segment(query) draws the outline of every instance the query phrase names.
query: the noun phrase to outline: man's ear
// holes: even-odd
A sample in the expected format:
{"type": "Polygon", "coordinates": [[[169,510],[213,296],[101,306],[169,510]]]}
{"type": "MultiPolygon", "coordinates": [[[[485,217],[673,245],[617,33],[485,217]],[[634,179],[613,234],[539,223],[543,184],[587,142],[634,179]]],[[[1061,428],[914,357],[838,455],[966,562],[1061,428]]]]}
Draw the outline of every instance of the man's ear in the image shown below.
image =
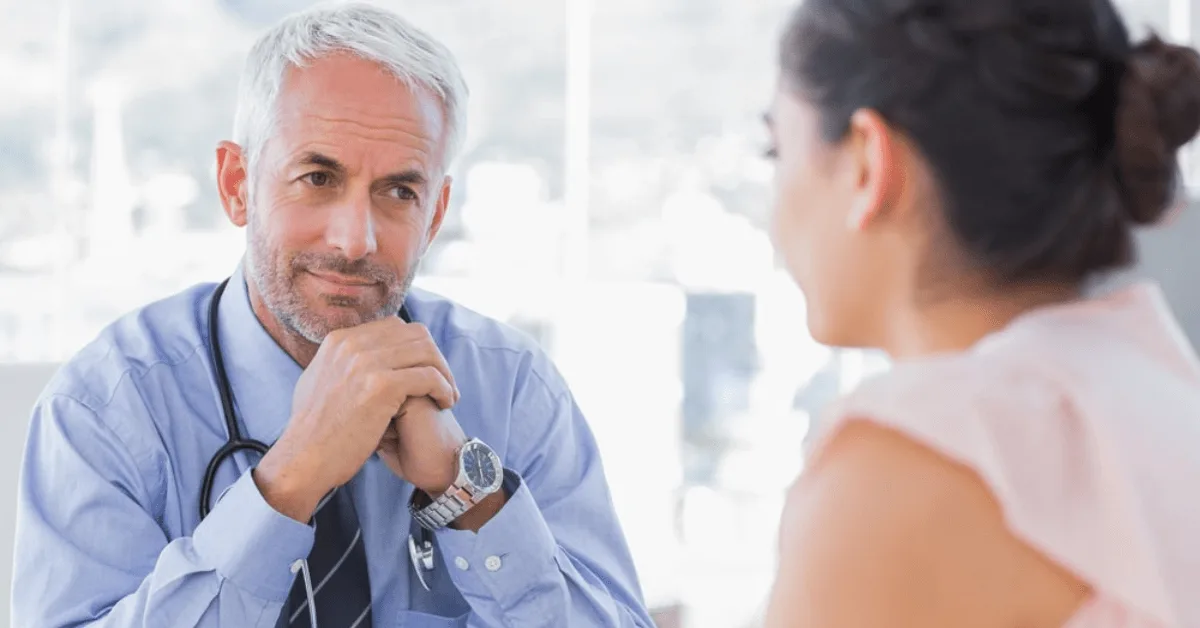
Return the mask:
{"type": "Polygon", "coordinates": [[[248,174],[245,154],[241,146],[229,141],[221,141],[216,150],[217,163],[217,181],[219,196],[225,212],[231,223],[239,227],[244,227],[247,223],[248,198],[247,179],[248,174]]]}
{"type": "Polygon", "coordinates": [[[439,195],[435,203],[434,213],[427,234],[426,244],[425,242],[426,250],[431,245],[438,234],[443,223],[451,197],[453,178],[447,174],[443,180],[439,195]]]}

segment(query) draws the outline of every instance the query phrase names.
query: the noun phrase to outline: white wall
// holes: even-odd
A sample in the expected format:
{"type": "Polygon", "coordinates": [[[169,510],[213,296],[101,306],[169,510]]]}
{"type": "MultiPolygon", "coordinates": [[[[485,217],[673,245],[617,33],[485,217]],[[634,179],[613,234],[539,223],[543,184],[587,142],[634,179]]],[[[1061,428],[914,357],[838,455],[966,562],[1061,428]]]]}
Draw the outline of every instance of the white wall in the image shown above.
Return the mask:
{"type": "Polygon", "coordinates": [[[0,626],[9,626],[12,553],[12,544],[17,481],[31,407],[37,396],[57,367],[53,365],[37,364],[0,365],[0,626]]]}

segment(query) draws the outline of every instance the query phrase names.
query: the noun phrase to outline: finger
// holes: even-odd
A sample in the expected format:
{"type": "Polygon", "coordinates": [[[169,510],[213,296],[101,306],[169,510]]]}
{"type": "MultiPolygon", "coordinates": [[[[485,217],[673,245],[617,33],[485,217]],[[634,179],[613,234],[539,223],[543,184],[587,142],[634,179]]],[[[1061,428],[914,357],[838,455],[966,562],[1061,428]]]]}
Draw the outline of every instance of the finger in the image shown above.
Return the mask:
{"type": "Polygon", "coordinates": [[[433,399],[442,410],[452,407],[455,399],[455,391],[449,382],[439,370],[430,366],[418,366],[406,369],[390,371],[388,376],[392,379],[396,405],[398,409],[408,398],[427,396],[433,399]]]}
{"type": "Polygon", "coordinates": [[[359,354],[375,348],[398,345],[420,336],[421,329],[409,329],[410,325],[397,317],[390,316],[356,326],[332,330],[322,342],[321,348],[327,352],[334,351],[347,356],[359,354]]]}
{"type": "Polygon", "coordinates": [[[422,397],[411,397],[406,400],[402,406],[402,412],[396,423],[401,424],[405,417],[414,414],[431,413],[435,414],[441,412],[442,409],[435,400],[427,396],[422,397]]]}
{"type": "Polygon", "coordinates": [[[388,316],[383,318],[372,321],[343,330],[347,340],[360,341],[371,345],[387,341],[403,342],[424,337],[432,337],[427,327],[421,323],[417,322],[409,323],[396,316],[388,316]]]}
{"type": "Polygon", "coordinates": [[[437,345],[427,327],[420,323],[406,323],[397,317],[387,317],[361,325],[332,332],[327,336],[327,340],[332,337],[340,350],[348,354],[372,354],[383,359],[377,363],[387,368],[400,369],[422,364],[438,367],[453,384],[453,377],[437,345]]]}
{"type": "Polygon", "coordinates": [[[370,349],[362,355],[372,367],[393,370],[400,370],[423,366],[429,366],[437,369],[454,390],[456,402],[459,395],[454,377],[447,362],[431,337],[413,339],[403,343],[389,343],[370,349]]]}
{"type": "Polygon", "coordinates": [[[343,359],[358,361],[360,366],[399,370],[425,365],[437,368],[449,382],[454,392],[454,404],[461,396],[449,366],[428,329],[420,323],[406,323],[397,317],[388,317],[354,327],[337,330],[327,336],[321,349],[339,353],[343,359]]]}

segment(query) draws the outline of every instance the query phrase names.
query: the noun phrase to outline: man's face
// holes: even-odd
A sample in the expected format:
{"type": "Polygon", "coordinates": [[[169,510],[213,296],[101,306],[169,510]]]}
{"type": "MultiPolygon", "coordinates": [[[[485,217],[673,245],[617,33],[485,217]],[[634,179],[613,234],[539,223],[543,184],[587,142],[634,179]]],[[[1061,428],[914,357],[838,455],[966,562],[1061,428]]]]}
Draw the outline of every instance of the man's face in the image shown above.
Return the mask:
{"type": "Polygon", "coordinates": [[[251,176],[245,200],[248,241],[247,271],[266,309],[288,330],[318,345],[329,332],[397,314],[421,259],[440,226],[449,196],[449,179],[444,175],[445,119],[440,102],[433,93],[408,88],[379,65],[346,53],[313,60],[307,67],[290,69],[276,104],[276,119],[251,176]]]}

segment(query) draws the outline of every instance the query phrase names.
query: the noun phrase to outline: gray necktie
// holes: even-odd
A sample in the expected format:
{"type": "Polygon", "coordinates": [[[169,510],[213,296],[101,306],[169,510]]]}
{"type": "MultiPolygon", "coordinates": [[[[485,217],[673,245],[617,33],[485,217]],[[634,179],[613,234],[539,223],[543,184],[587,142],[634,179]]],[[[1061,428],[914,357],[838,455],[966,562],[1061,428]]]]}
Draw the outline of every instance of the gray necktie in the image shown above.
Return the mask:
{"type": "MultiPolygon", "coordinates": [[[[364,542],[349,490],[342,486],[327,496],[314,514],[315,541],[307,561],[311,574],[319,628],[367,628],[371,626],[370,591],[364,542]]],[[[309,627],[310,618],[306,591],[302,574],[297,573],[289,598],[277,623],[276,628],[309,627]]]]}

